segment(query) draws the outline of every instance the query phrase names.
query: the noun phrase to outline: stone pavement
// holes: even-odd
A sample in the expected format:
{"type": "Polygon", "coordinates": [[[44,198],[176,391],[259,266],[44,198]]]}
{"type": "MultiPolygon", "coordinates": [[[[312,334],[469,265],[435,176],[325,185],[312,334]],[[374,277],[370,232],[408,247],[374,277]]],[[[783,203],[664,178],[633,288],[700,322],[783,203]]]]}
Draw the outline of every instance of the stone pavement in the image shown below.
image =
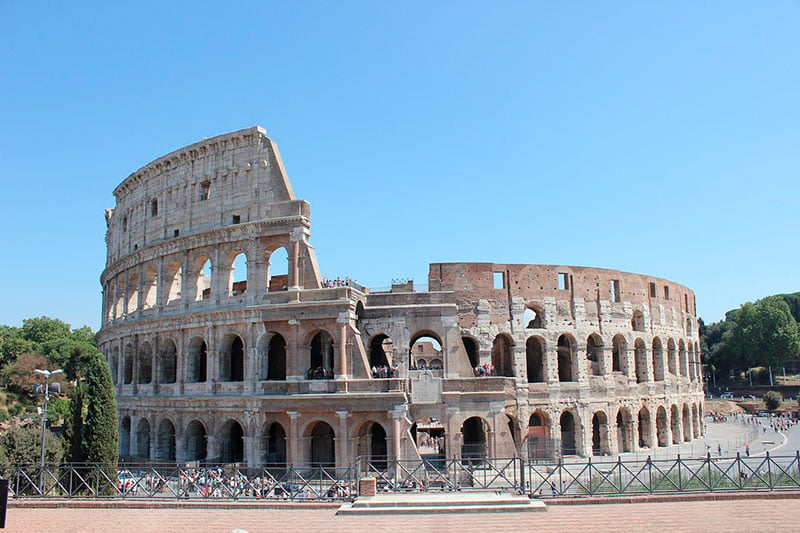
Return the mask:
{"type": "Polygon", "coordinates": [[[800,511],[800,499],[770,499],[752,495],[748,498],[719,501],[674,501],[655,503],[614,503],[598,505],[549,505],[547,512],[529,513],[395,515],[388,513],[381,516],[335,516],[336,508],[314,509],[236,508],[229,505],[221,508],[136,509],[114,508],[48,508],[13,507],[8,510],[6,532],[111,532],[116,533],[187,532],[337,532],[411,531],[415,532],[478,531],[482,533],[517,531],[558,532],[585,530],[596,532],[683,532],[706,531],[722,532],[797,531],[796,517],[800,511]]]}

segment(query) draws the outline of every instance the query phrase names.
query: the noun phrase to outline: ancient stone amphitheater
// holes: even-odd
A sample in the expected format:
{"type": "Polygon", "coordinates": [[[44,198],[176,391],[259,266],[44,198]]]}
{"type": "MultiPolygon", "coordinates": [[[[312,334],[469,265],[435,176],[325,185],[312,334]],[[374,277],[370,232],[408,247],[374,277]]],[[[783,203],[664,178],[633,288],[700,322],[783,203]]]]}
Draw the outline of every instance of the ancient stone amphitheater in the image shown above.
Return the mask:
{"type": "Polygon", "coordinates": [[[704,434],[699,344],[694,295],[686,286],[651,276],[588,267],[481,263],[431,263],[427,291],[415,291],[413,281],[395,281],[390,289],[370,290],[348,279],[324,279],[310,241],[310,204],[295,197],[277,148],[262,128],[254,127],[204,140],[163,156],[130,175],[114,190],[117,206],[107,210],[107,263],[102,275],[103,321],[97,340],[112,369],[118,399],[121,456],[156,461],[240,463],[249,466],[318,464],[343,467],[362,456],[375,462],[432,458],[593,456],[669,446],[704,434]]]}

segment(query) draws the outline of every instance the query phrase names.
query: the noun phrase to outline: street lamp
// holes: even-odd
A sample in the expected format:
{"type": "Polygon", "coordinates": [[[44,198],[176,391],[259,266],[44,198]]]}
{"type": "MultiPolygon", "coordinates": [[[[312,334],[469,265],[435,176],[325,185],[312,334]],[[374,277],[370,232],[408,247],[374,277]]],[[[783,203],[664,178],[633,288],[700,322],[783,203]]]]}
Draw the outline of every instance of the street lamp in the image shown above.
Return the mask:
{"type": "Polygon", "coordinates": [[[49,396],[49,381],[50,377],[63,372],[63,370],[59,369],[51,371],[47,370],[35,369],[34,372],[41,375],[45,376],[46,382],[44,392],[45,396],[45,400],[41,421],[42,426],[41,441],[40,472],[40,478],[39,482],[40,488],[40,493],[44,495],[44,479],[45,457],[45,436],[47,415],[47,411],[49,396]]]}

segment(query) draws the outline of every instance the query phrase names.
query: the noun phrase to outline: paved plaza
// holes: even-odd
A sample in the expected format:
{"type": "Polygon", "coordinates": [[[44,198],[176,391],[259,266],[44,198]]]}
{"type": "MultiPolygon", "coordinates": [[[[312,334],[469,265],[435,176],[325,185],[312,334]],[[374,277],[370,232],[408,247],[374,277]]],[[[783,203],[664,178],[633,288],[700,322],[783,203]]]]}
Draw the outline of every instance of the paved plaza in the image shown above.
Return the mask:
{"type": "Polygon", "coordinates": [[[335,509],[166,509],[85,509],[65,508],[57,509],[15,508],[9,509],[6,532],[112,532],[116,533],[181,532],[338,532],[363,532],[404,530],[418,532],[479,531],[483,533],[516,531],[557,532],[586,530],[591,531],[659,532],[706,531],[722,532],[797,531],[796,517],[800,511],[800,499],[747,499],[743,500],[585,505],[550,505],[546,512],[516,513],[398,515],[366,516],[335,516],[335,509]]]}

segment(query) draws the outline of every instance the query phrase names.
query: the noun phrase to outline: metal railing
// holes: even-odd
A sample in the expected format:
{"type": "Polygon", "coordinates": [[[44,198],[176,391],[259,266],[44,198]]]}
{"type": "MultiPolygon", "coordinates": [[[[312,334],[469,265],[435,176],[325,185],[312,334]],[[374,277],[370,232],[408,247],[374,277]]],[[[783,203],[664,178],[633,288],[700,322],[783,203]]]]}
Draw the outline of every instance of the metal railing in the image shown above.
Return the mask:
{"type": "Polygon", "coordinates": [[[352,465],[344,469],[321,465],[295,467],[279,465],[260,468],[242,468],[232,465],[185,466],[160,464],[143,465],[127,464],[118,469],[85,464],[52,466],[24,465],[3,467],[0,471],[9,482],[10,495],[15,498],[109,498],[163,500],[242,500],[339,501],[352,500],[357,494],[359,478],[375,477],[379,492],[452,491],[496,491],[523,493],[542,498],[651,495],[656,494],[800,490],[800,452],[787,456],[752,456],[684,458],[657,460],[622,460],[543,463],[516,458],[502,459],[488,457],[457,459],[436,458],[413,461],[392,461],[384,457],[360,458],[352,465]]]}

